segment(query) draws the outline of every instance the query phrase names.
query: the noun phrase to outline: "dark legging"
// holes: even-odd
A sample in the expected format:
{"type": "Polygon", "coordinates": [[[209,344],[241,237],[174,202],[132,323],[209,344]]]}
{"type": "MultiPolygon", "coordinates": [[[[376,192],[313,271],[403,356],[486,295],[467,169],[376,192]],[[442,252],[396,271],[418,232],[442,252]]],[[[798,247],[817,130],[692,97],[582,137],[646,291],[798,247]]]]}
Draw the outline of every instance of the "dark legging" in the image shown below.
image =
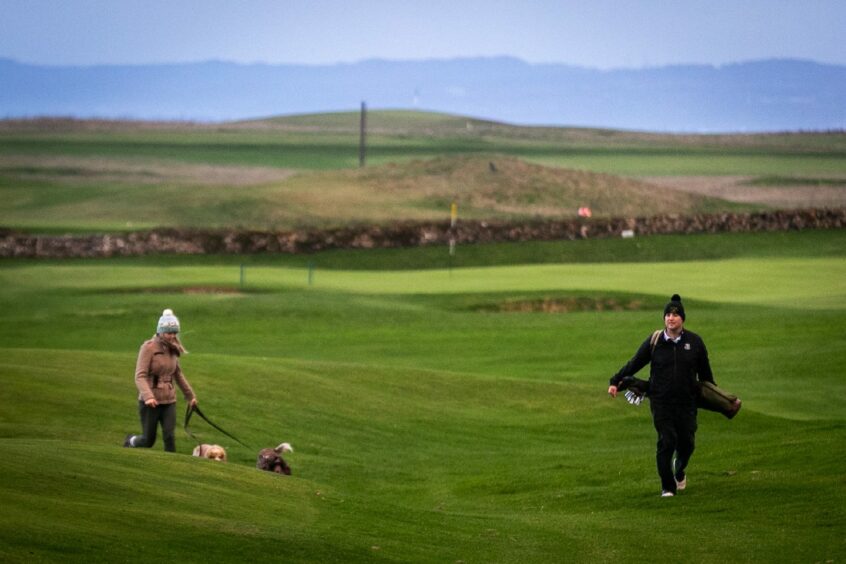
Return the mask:
{"type": "Polygon", "coordinates": [[[160,404],[156,407],[149,407],[143,401],[139,401],[139,413],[142,431],[142,435],[134,437],[134,441],[136,447],[150,448],[154,446],[157,436],[157,428],[159,424],[161,425],[164,444],[164,450],[168,452],[175,452],[176,403],[160,404]]]}
{"type": "Polygon", "coordinates": [[[676,492],[676,479],[681,480],[685,475],[685,470],[695,447],[695,435],[697,428],[697,412],[695,406],[669,405],[652,402],[651,406],[654,425],[658,433],[656,456],[657,469],[662,485],[662,491],[676,492]],[[675,469],[672,461],[675,454],[675,469]]]}

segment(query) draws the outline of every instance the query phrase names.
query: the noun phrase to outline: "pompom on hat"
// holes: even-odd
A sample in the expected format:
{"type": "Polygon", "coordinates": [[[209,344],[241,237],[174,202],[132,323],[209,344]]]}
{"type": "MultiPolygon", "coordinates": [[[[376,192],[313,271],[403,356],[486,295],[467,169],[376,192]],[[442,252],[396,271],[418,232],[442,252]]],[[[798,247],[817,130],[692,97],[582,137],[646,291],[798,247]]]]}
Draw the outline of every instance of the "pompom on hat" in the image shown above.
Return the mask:
{"type": "Polygon", "coordinates": [[[679,315],[684,322],[685,318],[685,313],[684,308],[681,301],[681,297],[677,294],[673,294],[670,300],[666,305],[664,309],[664,317],[669,313],[675,313],[679,315]]]}
{"type": "Polygon", "coordinates": [[[156,333],[158,334],[167,333],[178,333],[180,330],[180,324],[178,318],[176,317],[171,309],[165,309],[158,321],[156,333]]]}

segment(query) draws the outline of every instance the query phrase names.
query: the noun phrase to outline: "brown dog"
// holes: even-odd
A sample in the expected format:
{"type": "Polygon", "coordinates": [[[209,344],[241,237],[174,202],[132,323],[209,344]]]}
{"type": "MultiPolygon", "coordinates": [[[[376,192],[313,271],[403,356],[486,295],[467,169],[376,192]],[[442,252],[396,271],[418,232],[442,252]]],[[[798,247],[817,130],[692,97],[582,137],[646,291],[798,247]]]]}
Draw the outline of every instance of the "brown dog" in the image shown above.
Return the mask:
{"type": "Polygon", "coordinates": [[[222,446],[214,444],[201,444],[194,448],[192,455],[196,457],[201,457],[213,460],[225,462],[227,461],[227,455],[225,450],[222,446]]]}
{"type": "Polygon", "coordinates": [[[275,448],[267,448],[261,449],[258,455],[256,465],[258,469],[287,475],[291,475],[291,469],[280,455],[283,452],[293,452],[291,445],[287,443],[282,443],[275,448]]]}

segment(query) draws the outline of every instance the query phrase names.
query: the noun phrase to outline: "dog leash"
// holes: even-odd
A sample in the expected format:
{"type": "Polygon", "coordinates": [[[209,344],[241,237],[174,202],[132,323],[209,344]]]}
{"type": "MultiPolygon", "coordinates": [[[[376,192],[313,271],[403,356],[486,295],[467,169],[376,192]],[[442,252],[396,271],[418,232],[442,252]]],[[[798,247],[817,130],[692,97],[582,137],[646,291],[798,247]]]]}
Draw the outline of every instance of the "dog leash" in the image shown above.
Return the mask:
{"type": "Polygon", "coordinates": [[[214,423],[206,416],[203,413],[197,405],[189,403],[186,412],[184,424],[184,430],[191,438],[200,443],[200,440],[188,429],[189,422],[193,413],[195,412],[210,425],[214,428],[243,446],[249,448],[250,447],[231,434],[214,423]]]}

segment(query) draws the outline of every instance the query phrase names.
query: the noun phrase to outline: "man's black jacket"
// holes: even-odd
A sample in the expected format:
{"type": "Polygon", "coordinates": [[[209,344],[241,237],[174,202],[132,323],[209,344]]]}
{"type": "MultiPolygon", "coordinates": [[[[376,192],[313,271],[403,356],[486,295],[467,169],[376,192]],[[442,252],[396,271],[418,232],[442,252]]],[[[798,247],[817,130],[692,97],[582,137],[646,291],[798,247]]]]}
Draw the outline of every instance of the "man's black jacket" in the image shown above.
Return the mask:
{"type": "Polygon", "coordinates": [[[699,394],[698,382],[714,382],[706,348],[701,338],[695,333],[685,330],[678,342],[666,340],[663,334],[659,337],[653,351],[649,336],[639,348],[634,357],[611,378],[610,384],[617,386],[624,377],[632,376],[650,362],[649,395],[653,402],[694,405],[699,394]]]}

